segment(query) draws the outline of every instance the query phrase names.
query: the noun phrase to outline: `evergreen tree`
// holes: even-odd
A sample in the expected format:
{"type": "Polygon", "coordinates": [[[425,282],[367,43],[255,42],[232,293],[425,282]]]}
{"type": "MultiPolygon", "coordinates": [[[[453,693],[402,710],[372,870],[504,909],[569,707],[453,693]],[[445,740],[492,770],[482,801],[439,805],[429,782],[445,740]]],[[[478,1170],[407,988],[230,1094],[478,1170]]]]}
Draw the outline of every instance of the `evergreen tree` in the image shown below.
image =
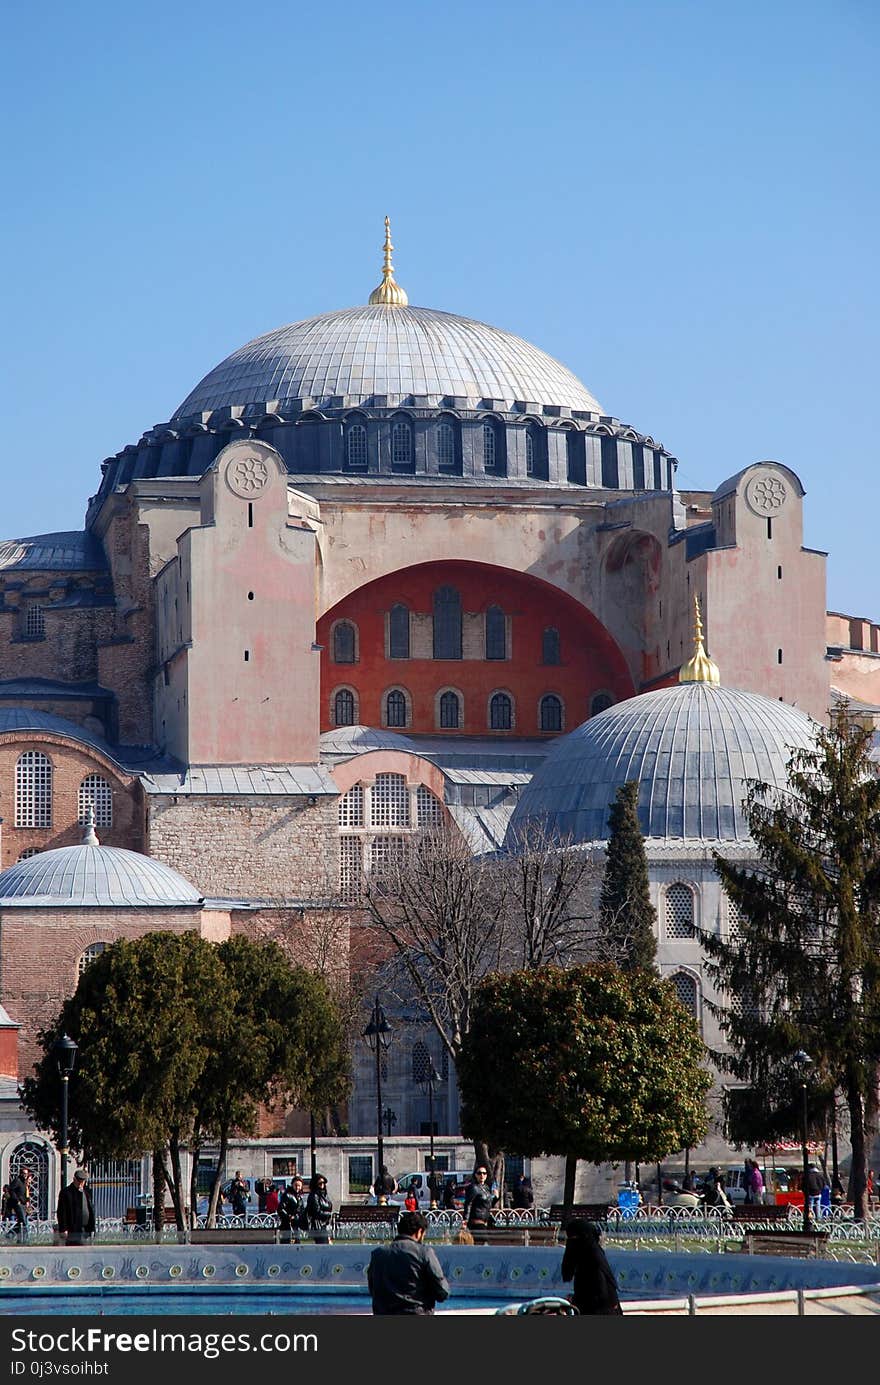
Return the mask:
{"type": "Polygon", "coordinates": [[[792,753],[785,791],[758,784],[751,785],[744,805],[756,851],[756,862],[742,865],[715,854],[715,865],[729,898],[738,906],[741,920],[736,937],[726,940],[705,931],[700,936],[709,957],[707,970],[720,998],[711,1004],[731,1049],[714,1055],[720,1066],[747,1085],[751,1091],[727,1098],[728,1129],[735,1135],[760,1128],[766,1138],[801,1131],[796,1106],[801,1087],[791,1059],[799,1049],[812,1057],[811,1120],[830,1111],[836,1092],[842,1093],[848,1110],[852,1151],[851,1192],[857,1218],[867,1215],[866,1179],[871,1137],[875,1129],[880,1049],[880,783],[869,755],[872,734],[849,720],[843,705],[828,728],[818,728],[813,748],[792,753]]]}
{"type": "Polygon", "coordinates": [[[600,919],[600,949],[626,972],[654,968],[656,953],[656,912],[650,898],[647,863],[637,810],[638,786],[637,781],[628,781],[617,790],[614,803],[610,805],[609,823],[610,831],[599,907],[600,919]]]}

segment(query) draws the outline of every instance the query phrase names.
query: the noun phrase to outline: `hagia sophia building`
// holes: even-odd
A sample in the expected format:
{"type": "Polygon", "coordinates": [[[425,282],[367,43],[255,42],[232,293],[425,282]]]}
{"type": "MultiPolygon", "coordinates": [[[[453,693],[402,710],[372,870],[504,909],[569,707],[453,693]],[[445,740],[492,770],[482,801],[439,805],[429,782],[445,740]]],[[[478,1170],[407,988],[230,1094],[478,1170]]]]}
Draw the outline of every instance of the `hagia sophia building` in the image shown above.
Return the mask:
{"type": "MultiPolygon", "coordinates": [[[[803,547],[804,488],[789,465],[743,456],[741,470],[706,491],[678,491],[675,457],[648,432],[617,419],[560,362],[512,333],[439,310],[411,306],[395,278],[388,220],[381,282],[365,303],[281,327],[246,344],[204,375],[171,416],[101,463],[82,529],[0,542],[0,1090],[1,1178],[46,1142],[11,1113],[17,1082],[34,1063],[37,1031],[58,1009],[89,960],[115,939],[167,927],[215,938],[276,925],[291,932],[307,965],[313,920],[333,897],[344,920],[364,876],[401,852],[410,834],[450,816],[476,852],[497,850],[532,818],[588,844],[607,837],[607,809],[618,783],[637,777],[659,930],[657,963],[710,1033],[696,924],[731,931],[737,924],[710,865],[713,844],[749,854],[741,802],[747,778],[783,783],[788,747],[806,743],[836,696],[849,696],[854,715],[880,719],[880,626],[825,610],[825,554],[803,547]],[[694,655],[694,598],[703,616],[694,655]]],[[[429,1031],[416,1025],[390,1056],[385,1090],[400,1132],[425,1133],[418,1064],[443,1058],[429,1031]]],[[[355,1054],[350,1134],[376,1131],[369,1054],[355,1054]]],[[[439,1131],[457,1130],[455,1075],[444,1063],[433,1109],[439,1131]]],[[[294,1114],[277,1134],[303,1131],[294,1114]]]]}

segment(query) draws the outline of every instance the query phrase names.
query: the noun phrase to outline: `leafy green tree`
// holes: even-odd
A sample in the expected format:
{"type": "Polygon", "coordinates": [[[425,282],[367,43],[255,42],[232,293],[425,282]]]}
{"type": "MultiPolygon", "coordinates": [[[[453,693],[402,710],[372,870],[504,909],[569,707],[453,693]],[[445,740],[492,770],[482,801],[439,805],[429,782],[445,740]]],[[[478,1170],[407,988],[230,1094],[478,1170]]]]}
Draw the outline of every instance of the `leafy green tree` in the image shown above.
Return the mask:
{"type": "Polygon", "coordinates": [[[759,1130],[763,1138],[800,1133],[796,1102],[801,1090],[790,1062],[795,1051],[804,1050],[813,1060],[810,1122],[817,1125],[829,1112],[839,1089],[848,1109],[852,1155],[850,1195],[859,1218],[867,1213],[866,1179],[871,1137],[875,1131],[880,1047],[880,781],[869,758],[871,734],[849,720],[845,705],[837,712],[830,727],[817,729],[814,746],[791,754],[786,790],[778,791],[757,783],[750,786],[745,807],[757,859],[746,865],[715,855],[716,869],[741,918],[737,937],[726,940],[712,934],[700,934],[709,958],[707,970],[720,999],[710,1003],[730,1047],[714,1055],[719,1066],[752,1089],[749,1098],[731,1095],[727,1102],[728,1128],[734,1136],[759,1130]]]}
{"type": "Polygon", "coordinates": [[[607,848],[604,874],[599,903],[599,936],[601,949],[625,971],[654,968],[656,955],[656,912],[650,898],[647,862],[637,808],[639,787],[637,781],[629,781],[619,787],[609,813],[610,836],[607,848]]]}
{"type": "Polygon", "coordinates": [[[712,1081],[703,1064],[705,1051],[694,1019],[679,1002],[673,986],[649,970],[625,973],[609,963],[561,968],[550,966],[487,978],[479,988],[458,1068],[462,1102],[462,1129],[467,1136],[479,1132],[499,1147],[526,1156],[552,1154],[598,1162],[633,1159],[652,1163],[679,1149],[697,1144],[707,1129],[705,1098],[712,1081]]]}

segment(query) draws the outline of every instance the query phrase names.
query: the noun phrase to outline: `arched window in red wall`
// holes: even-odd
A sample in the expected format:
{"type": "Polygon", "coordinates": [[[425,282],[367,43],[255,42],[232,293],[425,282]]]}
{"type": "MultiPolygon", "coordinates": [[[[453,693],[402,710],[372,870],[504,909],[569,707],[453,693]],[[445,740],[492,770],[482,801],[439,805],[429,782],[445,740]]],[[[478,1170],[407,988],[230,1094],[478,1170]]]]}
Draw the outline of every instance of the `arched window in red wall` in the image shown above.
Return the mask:
{"type": "Polygon", "coordinates": [[[335,626],[333,632],[333,661],[338,664],[352,664],[356,662],[356,634],[354,625],[349,621],[339,621],[335,626]]]}
{"type": "Polygon", "coordinates": [[[511,730],[513,721],[513,705],[511,697],[507,694],[498,692],[490,698],[490,730],[511,730]]]}
{"type": "Polygon", "coordinates": [[[540,729],[544,732],[561,732],[563,723],[563,705],[561,699],[553,694],[548,694],[541,698],[540,707],[540,729]]]}
{"type": "Polygon", "coordinates": [[[404,728],[407,724],[407,707],[405,694],[399,689],[393,689],[386,695],[385,706],[386,715],[385,723],[388,728],[404,728]]]}
{"type": "Polygon", "coordinates": [[[554,627],[548,627],[543,630],[542,643],[542,665],[559,665],[561,661],[560,631],[554,627]]]}
{"type": "Polygon", "coordinates": [[[459,592],[451,586],[442,586],[434,593],[433,606],[433,657],[440,660],[445,659],[461,660],[462,656],[462,621],[461,598],[459,592]]]}
{"type": "Polygon", "coordinates": [[[613,705],[614,699],[610,694],[604,692],[594,695],[591,701],[590,708],[590,715],[595,716],[613,705]]]}
{"type": "Polygon", "coordinates": [[[506,621],[503,610],[498,605],[492,605],[487,608],[485,616],[485,656],[487,660],[505,660],[507,656],[506,621]]]}
{"type": "Polygon", "coordinates": [[[338,690],[334,695],[333,702],[333,717],[334,725],[338,727],[357,724],[357,711],[355,695],[352,689],[343,688],[338,690]]]}
{"type": "Polygon", "coordinates": [[[439,722],[441,729],[458,729],[461,722],[461,703],[458,694],[448,689],[441,695],[439,703],[439,722]]]}
{"type": "Polygon", "coordinates": [[[391,609],[389,616],[389,657],[393,659],[410,659],[410,613],[408,607],[400,603],[396,603],[391,609]]]}

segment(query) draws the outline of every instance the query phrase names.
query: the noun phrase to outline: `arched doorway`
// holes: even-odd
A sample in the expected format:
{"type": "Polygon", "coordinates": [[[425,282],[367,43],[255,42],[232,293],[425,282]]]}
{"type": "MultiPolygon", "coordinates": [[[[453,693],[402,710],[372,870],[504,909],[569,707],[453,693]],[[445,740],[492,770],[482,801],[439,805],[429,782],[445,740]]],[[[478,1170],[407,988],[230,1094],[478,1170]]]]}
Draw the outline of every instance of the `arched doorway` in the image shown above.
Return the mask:
{"type": "Polygon", "coordinates": [[[11,1182],[26,1166],[32,1173],[31,1208],[31,1216],[36,1219],[47,1220],[49,1216],[49,1153],[46,1146],[33,1141],[25,1141],[15,1147],[10,1157],[8,1171],[7,1182],[11,1182]]]}

